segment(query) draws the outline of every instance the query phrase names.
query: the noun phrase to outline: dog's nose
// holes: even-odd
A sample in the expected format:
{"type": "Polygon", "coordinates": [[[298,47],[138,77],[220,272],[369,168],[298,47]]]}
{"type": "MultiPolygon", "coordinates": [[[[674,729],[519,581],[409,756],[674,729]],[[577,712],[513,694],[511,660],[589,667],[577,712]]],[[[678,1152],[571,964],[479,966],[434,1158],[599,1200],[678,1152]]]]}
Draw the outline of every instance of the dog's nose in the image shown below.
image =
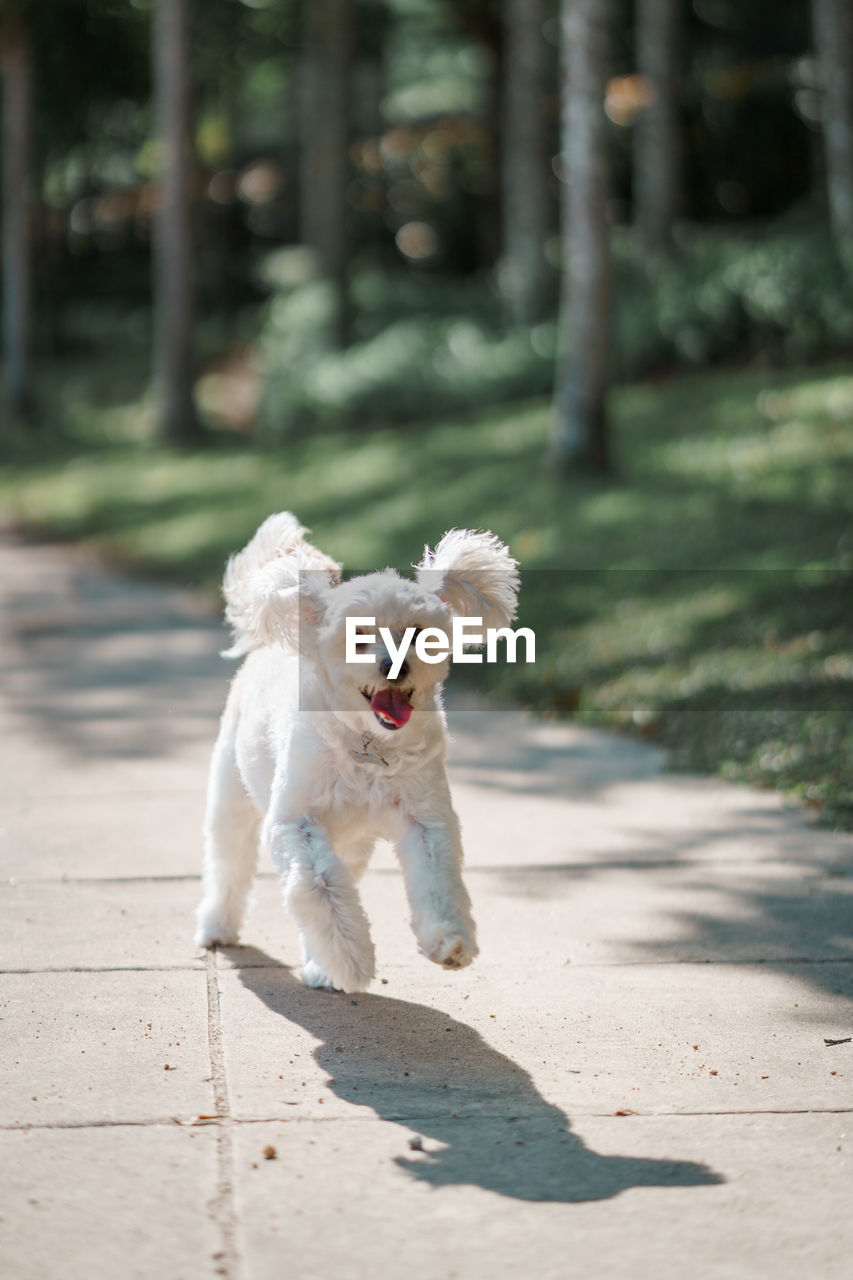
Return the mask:
{"type": "MultiPolygon", "coordinates": [[[[390,657],[386,657],[380,662],[379,669],[381,675],[387,679],[391,679],[390,672],[393,665],[392,661],[390,657]]],[[[398,681],[403,679],[408,675],[409,669],[407,662],[404,660],[401,664],[398,672],[394,680],[398,681]]]]}

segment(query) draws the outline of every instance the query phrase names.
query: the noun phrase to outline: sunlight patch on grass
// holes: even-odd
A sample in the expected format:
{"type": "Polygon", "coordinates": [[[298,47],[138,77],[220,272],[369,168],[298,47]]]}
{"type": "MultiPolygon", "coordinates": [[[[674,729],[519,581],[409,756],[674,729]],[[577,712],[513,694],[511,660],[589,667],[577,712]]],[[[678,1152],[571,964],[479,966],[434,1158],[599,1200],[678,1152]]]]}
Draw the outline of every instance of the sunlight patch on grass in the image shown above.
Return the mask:
{"type": "Polygon", "coordinates": [[[826,659],[816,654],[801,655],[793,660],[789,653],[746,645],[717,648],[707,653],[685,654],[681,661],[665,661],[652,668],[633,670],[614,680],[608,680],[598,686],[593,696],[594,704],[598,709],[614,712],[624,719],[631,717],[638,703],[657,708],[655,714],[660,714],[662,703],[678,704],[686,700],[705,701],[708,708],[726,698],[734,706],[740,694],[766,694],[766,710],[785,704],[806,686],[817,707],[831,705],[834,685],[843,690],[844,674],[827,679],[828,672],[846,672],[841,655],[832,655],[828,667],[826,659]]]}
{"type": "Polygon", "coordinates": [[[220,570],[224,568],[228,547],[235,545],[246,519],[246,509],[238,506],[226,511],[207,507],[162,518],[155,525],[149,524],[131,532],[119,541],[122,550],[135,559],[142,559],[163,569],[173,569],[179,573],[200,558],[208,559],[211,547],[222,547],[223,551],[219,557],[220,570]]]}
{"type": "MultiPolygon", "coordinates": [[[[675,580],[669,588],[670,598],[659,598],[660,582],[642,594],[613,600],[613,595],[632,574],[592,575],[586,591],[596,595],[593,623],[573,629],[556,661],[554,675],[583,672],[602,672],[613,665],[620,666],[631,662],[646,663],[650,657],[658,661],[689,650],[699,629],[710,621],[718,622],[739,613],[745,605],[745,592],[732,585],[716,584],[684,594],[685,587],[675,580]]],[[[588,610],[593,602],[588,598],[584,607],[588,610]]],[[[645,584],[638,583],[635,589],[642,591],[645,584]]]]}
{"type": "Polygon", "coordinates": [[[802,489],[804,479],[808,488],[829,495],[834,489],[832,482],[836,462],[853,459],[853,432],[842,430],[837,421],[823,418],[807,420],[793,417],[759,432],[754,431],[736,438],[682,439],[662,448],[660,452],[661,464],[669,471],[689,479],[715,480],[749,487],[754,493],[783,494],[789,492],[793,484],[802,489]]]}

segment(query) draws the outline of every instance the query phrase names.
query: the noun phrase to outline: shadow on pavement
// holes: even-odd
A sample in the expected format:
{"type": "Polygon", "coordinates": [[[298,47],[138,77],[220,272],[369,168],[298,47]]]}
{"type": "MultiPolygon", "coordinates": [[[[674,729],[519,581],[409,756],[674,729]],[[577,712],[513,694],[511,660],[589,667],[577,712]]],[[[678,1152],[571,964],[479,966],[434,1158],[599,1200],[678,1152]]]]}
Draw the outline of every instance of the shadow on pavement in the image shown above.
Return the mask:
{"type": "Polygon", "coordinates": [[[432,1186],[473,1185],[521,1201],[571,1203],[607,1199],[633,1187],[695,1187],[719,1184],[725,1179],[705,1165],[687,1162],[599,1155],[572,1132],[566,1115],[539,1094],[529,1075],[509,1058],[492,1048],[476,1031],[439,1010],[409,1001],[363,993],[353,996],[307,990],[287,968],[255,947],[228,949],[242,984],[272,1011],[320,1041],[313,1054],[330,1078],[329,1087],[341,1101],[373,1110],[378,1117],[423,1135],[425,1148],[395,1162],[411,1176],[432,1186]]]}
{"type": "Polygon", "coordinates": [[[27,547],[29,573],[17,566],[14,549],[0,541],[0,595],[3,605],[1,674],[8,687],[10,705],[53,746],[75,760],[164,758],[190,743],[212,740],[234,667],[217,654],[227,636],[207,606],[188,594],[109,574],[53,545],[27,547]]]}

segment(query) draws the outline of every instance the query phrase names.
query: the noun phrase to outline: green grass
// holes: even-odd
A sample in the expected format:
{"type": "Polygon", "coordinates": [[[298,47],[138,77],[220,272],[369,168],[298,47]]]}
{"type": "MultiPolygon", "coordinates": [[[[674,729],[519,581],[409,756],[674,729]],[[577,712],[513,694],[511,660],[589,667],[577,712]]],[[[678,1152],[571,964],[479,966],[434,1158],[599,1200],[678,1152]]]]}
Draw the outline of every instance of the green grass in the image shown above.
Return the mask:
{"type": "Polygon", "coordinates": [[[853,828],[853,592],[853,376],[840,370],[700,374],[619,389],[612,400],[616,478],[557,481],[543,462],[549,411],[540,403],[397,429],[348,430],[301,438],[275,451],[258,451],[234,435],[188,454],[151,443],[151,414],[140,391],[140,373],[117,364],[106,379],[97,365],[51,375],[45,394],[61,427],[34,444],[20,438],[0,470],[0,508],[27,526],[66,538],[91,539],[129,567],[213,591],[226,558],[269,512],[290,507],[312,528],[320,545],[355,569],[409,564],[449,526],[490,527],[507,540],[523,564],[521,623],[537,630],[537,664],[474,671],[499,696],[518,699],[548,715],[571,714],[644,734],[668,747],[674,766],[714,771],[792,792],[814,806],[828,824],[853,828]]]}

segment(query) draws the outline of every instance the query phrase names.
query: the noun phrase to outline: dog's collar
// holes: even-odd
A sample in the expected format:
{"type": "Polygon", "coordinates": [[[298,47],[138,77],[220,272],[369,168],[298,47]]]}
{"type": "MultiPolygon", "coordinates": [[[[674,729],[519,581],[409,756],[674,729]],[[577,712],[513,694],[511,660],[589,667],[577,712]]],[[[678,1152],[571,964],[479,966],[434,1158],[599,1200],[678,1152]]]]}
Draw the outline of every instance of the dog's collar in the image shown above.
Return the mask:
{"type": "Polygon", "coordinates": [[[361,734],[362,744],[362,750],[353,747],[349,748],[349,754],[359,761],[370,763],[379,763],[388,768],[388,762],[379,752],[367,750],[374,741],[376,735],[366,732],[361,734]]]}

